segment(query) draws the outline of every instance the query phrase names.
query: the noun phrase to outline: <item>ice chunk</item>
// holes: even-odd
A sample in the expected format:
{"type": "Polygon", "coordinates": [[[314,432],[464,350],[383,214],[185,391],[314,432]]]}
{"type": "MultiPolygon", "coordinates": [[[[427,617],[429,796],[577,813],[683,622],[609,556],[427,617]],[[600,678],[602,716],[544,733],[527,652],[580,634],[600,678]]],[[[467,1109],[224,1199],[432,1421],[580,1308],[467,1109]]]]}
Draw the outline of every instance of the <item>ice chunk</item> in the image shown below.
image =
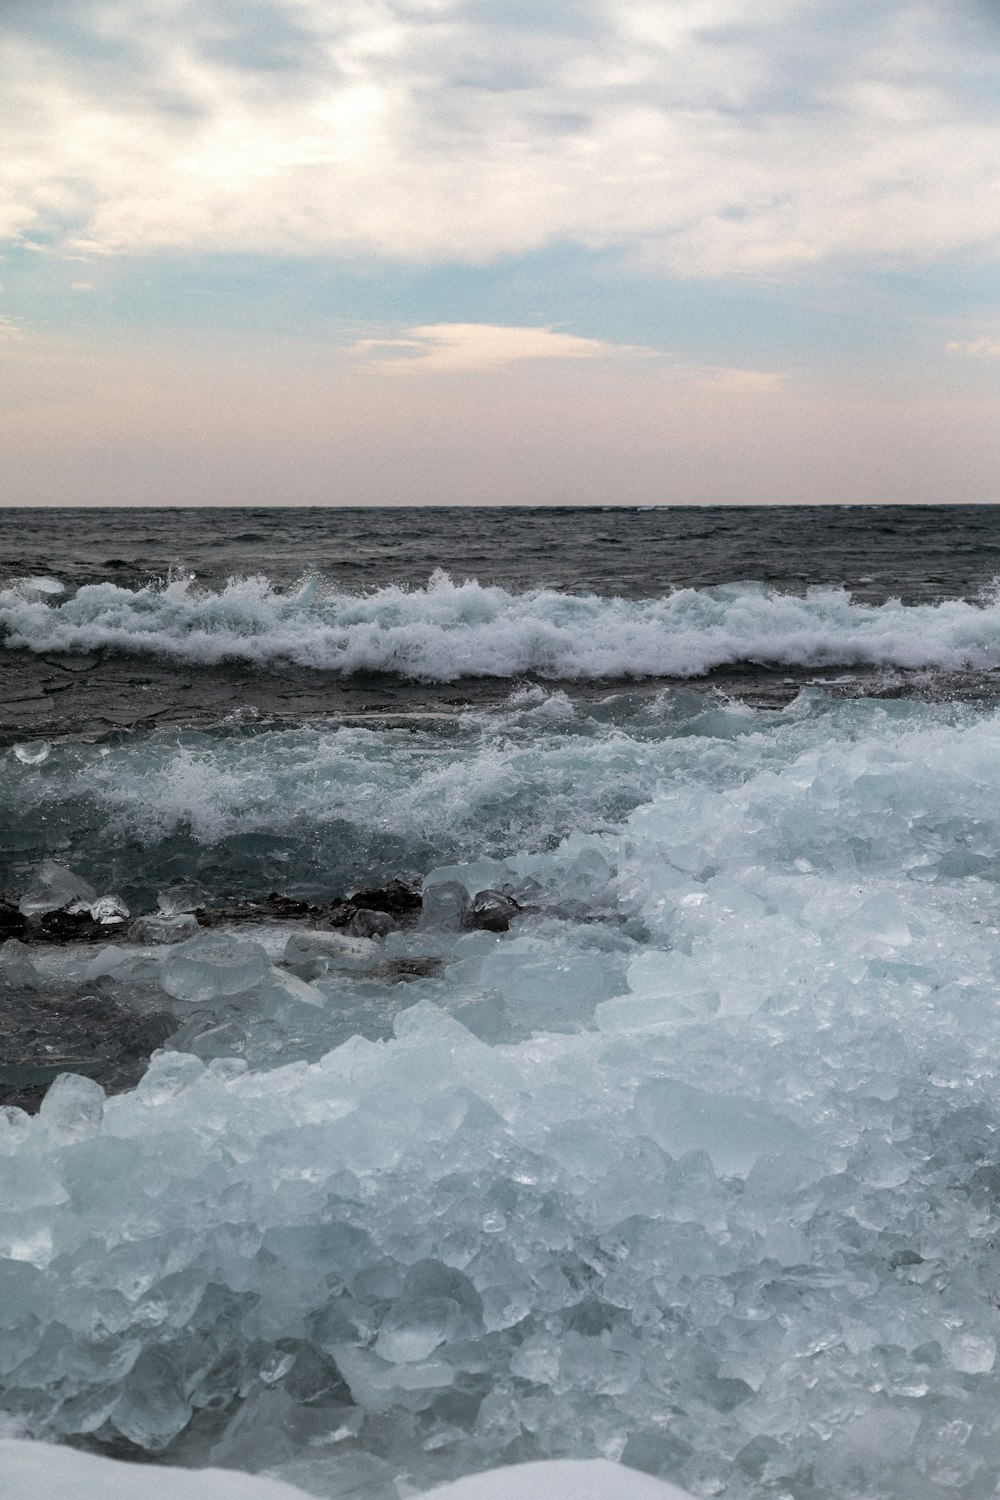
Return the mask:
{"type": "Polygon", "coordinates": [[[450,1297],[425,1297],[396,1304],[385,1317],[374,1345],[375,1351],[380,1357],[392,1363],[413,1363],[427,1359],[437,1347],[453,1337],[460,1324],[461,1311],[457,1303],[450,1297]]]}
{"type": "Polygon", "coordinates": [[[195,936],[199,930],[197,919],[188,913],[173,915],[146,915],[138,918],[128,927],[127,934],[129,942],[145,945],[172,945],[186,940],[195,936]]]}
{"type": "Polygon", "coordinates": [[[310,930],[292,934],[285,946],[282,962],[302,979],[311,980],[327,973],[361,973],[371,968],[381,957],[381,947],[365,937],[348,937],[338,933],[310,930]]]}
{"type": "Polygon", "coordinates": [[[203,933],[172,948],[161,964],[160,983],[167,993],[178,999],[194,1003],[206,1003],[216,998],[240,994],[252,989],[269,975],[270,967],[265,951],[259,944],[215,931],[203,933]]]}
{"type": "MultiPolygon", "coordinates": [[[[216,1468],[197,1469],[134,1464],[45,1442],[0,1437],[0,1469],[4,1484],[4,1500],[37,1500],[72,1496],[76,1500],[135,1500],[139,1492],[148,1500],[306,1500],[304,1492],[278,1480],[216,1468]]],[[[585,1496],[583,1500],[604,1500],[604,1496],[585,1496]]],[[[631,1500],[630,1496],[622,1495],[619,1500],[631,1500]]]]}
{"type": "Polygon", "coordinates": [[[435,885],[455,883],[461,885],[470,900],[476,891],[484,889],[501,889],[517,876],[513,867],[503,860],[482,859],[434,868],[424,877],[423,888],[424,895],[435,885]]]}
{"type": "Polygon", "coordinates": [[[69,908],[74,902],[82,902],[88,908],[97,898],[97,891],[70,868],[56,861],[46,860],[36,870],[34,880],[19,900],[19,911],[26,916],[42,915],[49,912],[69,908]]]}
{"type": "Polygon", "coordinates": [[[4,987],[33,990],[37,988],[41,982],[41,976],[31,960],[27,945],[16,939],[9,939],[0,946],[0,990],[4,987]]]}
{"type": "Polygon", "coordinates": [[[601,1030],[625,1031],[695,1019],[701,1019],[718,1012],[720,1001],[718,988],[710,983],[701,967],[690,956],[679,951],[664,952],[657,949],[650,949],[631,960],[627,972],[627,980],[632,997],[616,997],[602,1004],[594,1015],[601,1030]]]}
{"type": "Polygon", "coordinates": [[[283,1007],[290,1005],[304,1005],[315,1008],[326,1009],[328,999],[320,989],[292,973],[272,969],[260,988],[260,997],[270,1013],[280,1013],[283,1007]]]}
{"type": "Polygon", "coordinates": [[[480,981],[484,988],[501,996],[510,1018],[520,1027],[531,1031],[574,1032],[590,1022],[596,1003],[611,998],[621,987],[620,965],[613,956],[567,946],[561,949],[553,942],[532,937],[517,937],[497,946],[481,964],[480,981]]]}
{"type": "Polygon", "coordinates": [[[421,928],[457,931],[464,927],[470,910],[470,897],[464,885],[455,880],[447,880],[424,887],[421,920],[421,928]]]}
{"type": "Polygon", "coordinates": [[[123,1392],[116,1403],[113,1412],[114,1425],[125,1437],[145,1450],[155,1452],[165,1447],[185,1426],[191,1414],[191,1406],[184,1396],[181,1375],[165,1352],[152,1345],[142,1351],[126,1380],[123,1392]]]}
{"type": "Polygon", "coordinates": [[[949,1352],[950,1362],[955,1369],[968,1374],[985,1374],[992,1370],[996,1360],[997,1346],[996,1339],[987,1334],[981,1334],[971,1330],[963,1330],[952,1339],[949,1352]]]}
{"type": "Polygon", "coordinates": [[[636,1094],[636,1112],[654,1141],[675,1158],[691,1151],[705,1151],[719,1176],[745,1176],[759,1158],[780,1152],[805,1153],[808,1149],[808,1137],[790,1120],[761,1104],[745,1099],[709,1093],[668,1078],[641,1084],[636,1094]]]}
{"type": "Polygon", "coordinates": [[[902,905],[898,897],[890,891],[884,891],[872,896],[853,912],[844,924],[845,933],[853,936],[859,946],[880,952],[910,945],[913,939],[913,933],[902,905]]]}
{"type": "Polygon", "coordinates": [[[12,748],[14,757],[24,765],[38,765],[43,763],[49,756],[51,749],[49,742],[41,739],[15,744],[12,748]]]}
{"type": "Polygon", "coordinates": [[[103,925],[113,925],[124,921],[130,914],[128,908],[120,898],[114,895],[105,895],[89,905],[89,912],[93,919],[103,925]]]}
{"type": "Polygon", "coordinates": [[[199,885],[189,882],[173,885],[157,895],[157,903],[160,914],[166,918],[196,911],[205,905],[204,893],[199,885]]]}
{"type": "Polygon", "coordinates": [[[57,1077],[46,1093],[39,1108],[39,1115],[49,1127],[66,1139],[84,1139],[99,1130],[103,1117],[105,1093],[99,1084],[87,1077],[65,1073],[57,1077]]]}

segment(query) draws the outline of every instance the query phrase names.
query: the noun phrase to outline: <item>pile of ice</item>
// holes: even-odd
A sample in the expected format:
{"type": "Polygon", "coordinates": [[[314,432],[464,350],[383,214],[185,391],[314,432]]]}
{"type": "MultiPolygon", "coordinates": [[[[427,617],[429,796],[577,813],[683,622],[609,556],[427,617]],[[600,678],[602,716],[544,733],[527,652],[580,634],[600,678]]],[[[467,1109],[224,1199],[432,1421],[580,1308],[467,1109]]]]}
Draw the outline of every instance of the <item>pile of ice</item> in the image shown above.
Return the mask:
{"type": "Polygon", "coordinates": [[[551,851],[431,871],[424,925],[384,936],[206,933],[174,946],[122,947],[193,1024],[132,1091],[107,1100],[93,1082],[68,1078],[50,1091],[37,1118],[0,1116],[0,1371],[6,1408],[30,1435],[136,1447],[177,1462],[269,1472],[318,1493],[388,1500],[506,1462],[604,1456],[707,1495],[984,1496],[993,1493],[1000,1426],[1000,1122],[998,973],[1000,969],[1000,718],[856,705],[850,735],[825,720],[676,749],[682,769],[612,831],[576,834],[551,851]],[[479,890],[507,885],[527,909],[505,933],[466,929],[461,908],[479,890]]]}
{"type": "Polygon", "coordinates": [[[1000,665],[1000,603],[993,594],[976,603],[953,599],[934,604],[858,603],[843,588],[811,587],[802,595],[783,593],[760,583],[744,582],[703,589],[681,588],[660,597],[634,600],[535,589],[518,594],[470,580],[457,584],[438,570],[423,589],[391,585],[360,595],[320,586],[316,578],[289,592],[276,591],[264,576],[232,580],[216,592],[186,577],[133,590],[107,582],[82,587],[70,597],[20,583],[0,588],[0,640],[40,652],[103,650],[150,653],[203,666],[234,659],[261,664],[288,662],[345,674],[376,671],[445,682],[465,676],[515,677],[528,672],[563,679],[639,676],[693,677],[740,661],[820,668],[833,665],[958,668],[1000,665]]]}

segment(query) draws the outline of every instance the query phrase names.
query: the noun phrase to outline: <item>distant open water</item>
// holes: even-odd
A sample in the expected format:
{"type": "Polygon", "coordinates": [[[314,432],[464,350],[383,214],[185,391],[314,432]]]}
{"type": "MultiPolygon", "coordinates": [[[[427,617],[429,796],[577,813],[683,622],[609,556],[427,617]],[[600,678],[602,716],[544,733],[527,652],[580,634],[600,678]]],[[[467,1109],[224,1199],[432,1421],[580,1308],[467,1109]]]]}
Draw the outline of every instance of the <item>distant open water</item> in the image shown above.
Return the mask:
{"type": "Polygon", "coordinates": [[[315,569],[343,588],[369,589],[392,583],[424,585],[434,569],[519,591],[538,587],[638,598],[656,597],[673,588],[699,588],[748,579],[795,591],[811,584],[844,587],[867,603],[898,597],[905,603],[972,597],[1000,573],[1000,507],[781,507],[484,509],[472,506],[447,508],[89,509],[0,510],[0,569],[4,575],[54,574],[71,587],[108,580],[129,588],[190,570],[207,586],[217,587],[231,576],[264,575],[283,588],[315,569]]]}

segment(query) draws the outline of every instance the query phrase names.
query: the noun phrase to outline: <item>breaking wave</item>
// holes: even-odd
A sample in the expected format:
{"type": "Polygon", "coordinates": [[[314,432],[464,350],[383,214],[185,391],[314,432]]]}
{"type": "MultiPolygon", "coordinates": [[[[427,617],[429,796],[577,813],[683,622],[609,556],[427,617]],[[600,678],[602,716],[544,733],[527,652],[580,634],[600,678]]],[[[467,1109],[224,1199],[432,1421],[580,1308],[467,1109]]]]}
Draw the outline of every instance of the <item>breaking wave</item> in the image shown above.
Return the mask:
{"type": "Polygon", "coordinates": [[[237,660],[265,666],[285,663],[337,673],[382,672],[428,681],[450,682],[464,676],[507,678],[529,673],[552,679],[627,677],[691,678],[741,663],[820,669],[835,666],[937,670],[988,669],[1000,666],[1000,593],[989,593],[976,603],[953,598],[935,604],[859,603],[844,589],[814,586],[801,595],[783,593],[753,581],[703,589],[677,589],[656,598],[636,600],[536,589],[519,594],[471,580],[460,583],[437,571],[424,589],[389,586],[362,595],[326,588],[315,578],[283,593],[262,576],[231,580],[220,591],[209,590],[187,577],[132,590],[106,582],[82,587],[70,597],[39,586],[49,580],[14,581],[0,591],[0,643],[41,653],[108,651],[151,654],[197,666],[237,660]]]}

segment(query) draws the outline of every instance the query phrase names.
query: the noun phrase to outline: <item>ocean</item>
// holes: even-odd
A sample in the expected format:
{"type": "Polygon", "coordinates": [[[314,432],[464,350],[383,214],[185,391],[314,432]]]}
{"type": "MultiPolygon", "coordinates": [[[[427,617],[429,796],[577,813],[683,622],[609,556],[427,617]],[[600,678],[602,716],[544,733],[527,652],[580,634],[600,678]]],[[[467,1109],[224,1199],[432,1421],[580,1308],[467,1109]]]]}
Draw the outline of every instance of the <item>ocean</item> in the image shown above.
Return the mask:
{"type": "Polygon", "coordinates": [[[724,1500],[993,1496],[1000,1425],[1000,591],[1000,508],[67,510],[0,511],[0,1106],[0,1430],[133,1459],[269,1473],[331,1500],[398,1500],[463,1474],[537,1457],[609,1458],[724,1500]]]}

